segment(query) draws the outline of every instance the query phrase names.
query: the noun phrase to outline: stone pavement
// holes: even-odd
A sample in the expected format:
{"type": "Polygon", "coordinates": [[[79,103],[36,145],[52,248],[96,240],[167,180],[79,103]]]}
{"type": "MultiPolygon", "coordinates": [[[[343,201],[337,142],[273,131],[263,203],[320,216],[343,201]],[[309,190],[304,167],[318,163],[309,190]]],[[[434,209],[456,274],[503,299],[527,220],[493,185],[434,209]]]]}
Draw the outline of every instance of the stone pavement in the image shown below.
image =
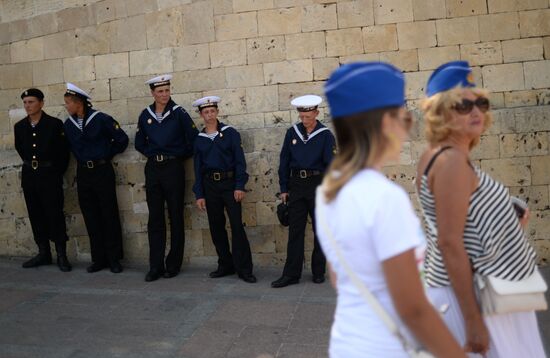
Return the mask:
{"type": "MultiPolygon", "coordinates": [[[[20,268],[21,260],[1,258],[0,263],[0,358],[20,358],[149,357],[177,357],[198,358],[235,357],[244,358],[303,357],[326,357],[328,338],[334,308],[335,296],[329,284],[315,285],[309,281],[310,276],[306,274],[300,284],[281,289],[269,288],[270,281],[278,276],[280,268],[260,268],[255,271],[260,281],[256,284],[246,284],[234,276],[220,279],[207,279],[208,267],[188,267],[178,277],[150,283],[144,282],[144,268],[130,266],[123,274],[115,275],[107,271],[91,274],[86,273],[83,264],[77,264],[72,273],[61,273],[53,266],[25,270],[20,268]]],[[[539,318],[548,349],[550,345],[550,314],[546,313],[539,318]]],[[[550,280],[550,269],[543,271],[550,280]]]]}

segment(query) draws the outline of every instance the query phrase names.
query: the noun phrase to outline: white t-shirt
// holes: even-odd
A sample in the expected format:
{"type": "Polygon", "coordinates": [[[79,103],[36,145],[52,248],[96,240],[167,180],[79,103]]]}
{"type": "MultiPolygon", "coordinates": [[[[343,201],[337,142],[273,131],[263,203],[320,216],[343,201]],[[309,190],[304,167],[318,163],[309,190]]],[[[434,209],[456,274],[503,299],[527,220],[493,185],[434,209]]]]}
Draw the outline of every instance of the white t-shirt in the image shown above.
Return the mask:
{"type": "MultiPolygon", "coordinates": [[[[399,325],[403,334],[410,337],[404,326],[400,321],[393,305],[384,277],[382,262],[411,249],[417,249],[417,259],[421,259],[425,240],[420,223],[414,212],[407,193],[400,187],[375,170],[365,169],[356,174],[340,191],[335,199],[327,205],[319,186],[316,202],[316,222],[326,221],[348,264],[362,281],[399,325]]],[[[322,225],[317,224],[317,233],[321,246],[337,277],[338,298],[334,321],[332,328],[329,352],[331,358],[378,357],[407,357],[401,343],[395,338],[360,294],[342,268],[322,225]]]]}

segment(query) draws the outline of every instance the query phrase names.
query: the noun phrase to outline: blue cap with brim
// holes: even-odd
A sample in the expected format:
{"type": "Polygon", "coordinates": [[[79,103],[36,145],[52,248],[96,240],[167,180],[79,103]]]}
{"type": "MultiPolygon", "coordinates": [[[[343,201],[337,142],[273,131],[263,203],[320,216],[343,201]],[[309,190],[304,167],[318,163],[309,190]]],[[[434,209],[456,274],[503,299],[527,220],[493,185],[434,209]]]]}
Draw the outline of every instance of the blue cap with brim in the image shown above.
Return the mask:
{"type": "Polygon", "coordinates": [[[403,106],[405,102],[405,82],[403,74],[399,69],[390,64],[379,62],[357,62],[343,65],[337,69],[332,73],[325,86],[325,93],[330,109],[332,117],[335,118],[346,116],[382,108],[403,106]]]}
{"type": "Polygon", "coordinates": [[[467,87],[475,87],[472,71],[467,61],[451,61],[440,66],[431,74],[426,87],[426,93],[428,97],[430,97],[438,93],[446,91],[458,86],[467,87]]]}

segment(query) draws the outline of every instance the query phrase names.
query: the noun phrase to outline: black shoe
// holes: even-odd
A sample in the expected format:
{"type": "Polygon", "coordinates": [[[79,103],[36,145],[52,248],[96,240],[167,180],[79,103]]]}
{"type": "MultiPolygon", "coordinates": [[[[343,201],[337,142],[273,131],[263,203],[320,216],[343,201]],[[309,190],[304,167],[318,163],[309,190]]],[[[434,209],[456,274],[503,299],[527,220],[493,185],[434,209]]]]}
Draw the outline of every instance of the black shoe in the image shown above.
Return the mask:
{"type": "Polygon", "coordinates": [[[86,268],[88,269],[86,269],[88,273],[92,273],[97,272],[102,270],[107,267],[106,266],[105,264],[95,263],[95,262],[86,268]]]}
{"type": "Polygon", "coordinates": [[[237,272],[233,269],[226,269],[218,268],[217,270],[209,273],[209,277],[212,278],[218,278],[235,274],[237,272]]]}
{"type": "Polygon", "coordinates": [[[288,286],[294,284],[298,284],[299,282],[299,278],[295,278],[283,275],[283,276],[276,280],[271,283],[271,287],[274,288],[280,288],[288,286]]]}
{"type": "Polygon", "coordinates": [[[247,274],[238,274],[239,278],[248,283],[255,283],[257,282],[257,278],[252,274],[251,273],[247,274]]]}
{"type": "Polygon", "coordinates": [[[58,255],[57,258],[57,265],[62,272],[70,272],[72,269],[72,267],[66,255],[58,255]]]}
{"type": "Polygon", "coordinates": [[[179,271],[166,271],[163,275],[163,277],[168,279],[171,278],[172,278],[178,275],[179,273],[179,271]]]}
{"type": "Polygon", "coordinates": [[[312,282],[316,284],[320,284],[324,282],[325,282],[325,276],[323,275],[314,275],[312,279],[312,282]]]}
{"type": "Polygon", "coordinates": [[[117,274],[122,272],[123,270],[123,268],[119,261],[115,261],[110,264],[110,271],[113,273],[117,274]]]}
{"type": "Polygon", "coordinates": [[[23,269],[24,268],[31,268],[40,266],[44,265],[48,265],[52,264],[52,259],[51,254],[45,253],[40,253],[35,256],[22,264],[23,269]]]}
{"type": "Polygon", "coordinates": [[[145,279],[146,282],[150,282],[158,280],[164,273],[154,269],[152,269],[146,274],[145,279]]]}

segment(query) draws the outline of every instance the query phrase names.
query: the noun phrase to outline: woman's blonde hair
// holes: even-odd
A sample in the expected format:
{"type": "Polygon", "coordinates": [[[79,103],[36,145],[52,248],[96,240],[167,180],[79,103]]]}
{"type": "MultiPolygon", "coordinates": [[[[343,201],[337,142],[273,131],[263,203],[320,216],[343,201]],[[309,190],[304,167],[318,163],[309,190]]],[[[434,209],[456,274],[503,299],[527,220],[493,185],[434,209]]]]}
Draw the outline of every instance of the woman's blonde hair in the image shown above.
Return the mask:
{"type": "Polygon", "coordinates": [[[385,114],[389,112],[391,116],[398,116],[398,108],[385,108],[353,115],[343,118],[338,118],[333,121],[337,141],[339,149],[328,170],[323,182],[323,186],[325,197],[328,202],[332,201],[337,195],[340,190],[355,174],[366,167],[370,167],[384,152],[389,144],[389,140],[382,133],[382,121],[385,114]]]}
{"type": "MultiPolygon", "coordinates": [[[[423,100],[421,106],[424,113],[425,133],[428,141],[434,145],[448,138],[452,132],[458,130],[450,123],[451,115],[451,111],[456,104],[462,102],[463,87],[455,87],[455,88],[442,92],[436,94],[423,100]]],[[[491,126],[493,120],[491,112],[487,111],[484,115],[484,122],[483,133],[491,126]]],[[[484,97],[488,98],[488,91],[478,88],[468,88],[478,97],[484,97]]],[[[470,149],[479,144],[479,138],[477,138],[470,143],[470,149]]]]}

